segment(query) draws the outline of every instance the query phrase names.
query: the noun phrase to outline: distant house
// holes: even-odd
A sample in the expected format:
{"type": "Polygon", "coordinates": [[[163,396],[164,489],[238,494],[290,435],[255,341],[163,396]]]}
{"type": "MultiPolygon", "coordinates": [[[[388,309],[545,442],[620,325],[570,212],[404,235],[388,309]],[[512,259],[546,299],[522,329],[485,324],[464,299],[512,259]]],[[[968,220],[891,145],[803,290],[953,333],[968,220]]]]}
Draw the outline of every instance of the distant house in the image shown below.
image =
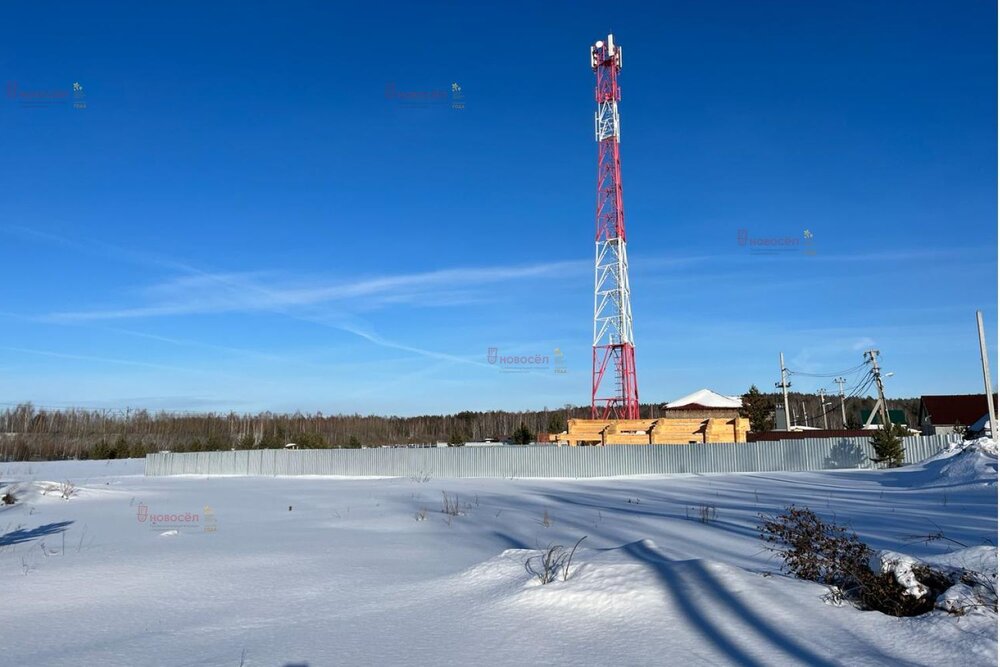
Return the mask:
{"type": "MultiPolygon", "coordinates": [[[[888,409],[890,423],[896,424],[904,426],[908,426],[905,410],[897,409],[888,409]]],[[[866,424],[872,414],[872,410],[860,410],[858,413],[860,424],[866,424]]],[[[881,410],[875,412],[871,427],[881,427],[882,423],[881,410]]]]}
{"type": "Polygon", "coordinates": [[[742,407],[742,399],[738,396],[726,396],[708,389],[702,389],[662,405],[664,416],[668,418],[699,418],[703,419],[714,418],[720,418],[731,419],[739,417],[739,412],[742,407]]]}
{"type": "MultiPolygon", "coordinates": [[[[923,434],[927,435],[952,433],[956,424],[969,428],[972,432],[989,431],[988,412],[985,394],[972,394],[970,395],[921,395],[918,416],[918,426],[923,434]]],[[[997,405],[997,394],[993,394],[994,407],[997,405]]]]}

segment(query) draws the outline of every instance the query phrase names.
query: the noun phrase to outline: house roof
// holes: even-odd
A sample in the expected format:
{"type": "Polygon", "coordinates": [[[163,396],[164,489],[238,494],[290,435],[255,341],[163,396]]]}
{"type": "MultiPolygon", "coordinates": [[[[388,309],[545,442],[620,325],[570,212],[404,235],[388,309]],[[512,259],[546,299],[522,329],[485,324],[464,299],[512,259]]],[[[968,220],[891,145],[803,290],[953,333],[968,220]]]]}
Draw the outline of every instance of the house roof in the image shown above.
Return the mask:
{"type": "MultiPolygon", "coordinates": [[[[901,409],[888,409],[890,423],[903,425],[907,425],[906,412],[901,409]]],[[[873,411],[874,410],[860,410],[860,421],[863,425],[867,422],[873,411]]],[[[882,425],[881,411],[877,411],[872,423],[876,425],[882,425]]]]}
{"type": "MultiPolygon", "coordinates": [[[[972,394],[970,395],[927,395],[921,396],[921,421],[929,415],[931,424],[938,425],[952,425],[957,423],[968,426],[976,422],[987,413],[986,394],[972,394]]],[[[995,406],[997,402],[997,395],[993,394],[993,398],[995,406]]]]}
{"type": "Polygon", "coordinates": [[[665,404],[663,408],[670,409],[690,408],[693,409],[701,408],[716,409],[738,409],[742,407],[742,399],[739,397],[725,396],[708,389],[702,389],[665,404]]]}

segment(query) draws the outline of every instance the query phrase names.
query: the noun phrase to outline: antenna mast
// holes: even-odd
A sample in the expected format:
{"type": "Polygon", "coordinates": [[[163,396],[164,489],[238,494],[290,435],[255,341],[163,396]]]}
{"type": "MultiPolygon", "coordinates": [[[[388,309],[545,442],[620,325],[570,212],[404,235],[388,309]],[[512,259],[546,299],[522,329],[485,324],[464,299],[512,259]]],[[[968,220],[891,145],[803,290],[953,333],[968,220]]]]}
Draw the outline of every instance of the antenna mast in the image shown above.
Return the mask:
{"type": "Polygon", "coordinates": [[[639,419],[639,409],[624,220],[619,142],[621,137],[618,104],[621,94],[617,79],[622,66],[622,49],[614,44],[613,35],[609,34],[606,42],[599,41],[591,47],[591,66],[596,76],[595,138],[598,143],[594,331],[592,379],[592,419],[639,419]]]}

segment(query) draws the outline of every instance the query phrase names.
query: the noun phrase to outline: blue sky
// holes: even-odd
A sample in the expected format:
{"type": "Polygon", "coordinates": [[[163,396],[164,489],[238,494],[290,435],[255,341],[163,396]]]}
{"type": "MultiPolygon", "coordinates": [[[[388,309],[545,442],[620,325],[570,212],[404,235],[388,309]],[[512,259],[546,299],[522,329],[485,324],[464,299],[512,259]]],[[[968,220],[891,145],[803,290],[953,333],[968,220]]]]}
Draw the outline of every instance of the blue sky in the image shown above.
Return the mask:
{"type": "MultiPolygon", "coordinates": [[[[823,372],[854,367],[867,347],[880,348],[890,396],[982,391],[974,311],[984,309],[995,368],[997,319],[996,8],[990,4],[858,2],[666,3],[539,3],[262,4],[240,3],[3,4],[0,193],[0,404],[29,400],[45,405],[419,414],[491,409],[536,409],[589,402],[596,152],[588,45],[612,30],[623,48],[622,153],[640,400],[667,401],[705,386],[730,394],[777,381],[779,350],[792,370],[823,372]],[[738,243],[740,229],[751,239],[812,236],[811,250],[764,255],[738,243]],[[492,346],[502,355],[548,355],[548,366],[528,373],[504,373],[486,358],[492,346]],[[453,108],[452,83],[460,84],[463,108],[453,108]]],[[[793,389],[836,388],[802,376],[793,389]]]]}

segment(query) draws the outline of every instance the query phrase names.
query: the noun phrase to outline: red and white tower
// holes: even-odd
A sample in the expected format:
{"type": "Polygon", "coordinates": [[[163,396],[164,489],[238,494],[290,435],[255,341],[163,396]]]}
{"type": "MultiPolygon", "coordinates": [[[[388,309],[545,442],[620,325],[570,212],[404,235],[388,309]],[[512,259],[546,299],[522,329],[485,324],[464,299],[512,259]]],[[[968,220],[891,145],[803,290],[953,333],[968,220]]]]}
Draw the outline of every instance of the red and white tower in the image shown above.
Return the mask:
{"type": "Polygon", "coordinates": [[[609,33],[606,43],[599,41],[591,47],[591,64],[596,76],[596,94],[595,134],[599,149],[597,187],[595,289],[592,394],[592,419],[639,419],[639,408],[624,219],[619,145],[620,135],[618,75],[622,66],[622,52],[609,33]]]}

